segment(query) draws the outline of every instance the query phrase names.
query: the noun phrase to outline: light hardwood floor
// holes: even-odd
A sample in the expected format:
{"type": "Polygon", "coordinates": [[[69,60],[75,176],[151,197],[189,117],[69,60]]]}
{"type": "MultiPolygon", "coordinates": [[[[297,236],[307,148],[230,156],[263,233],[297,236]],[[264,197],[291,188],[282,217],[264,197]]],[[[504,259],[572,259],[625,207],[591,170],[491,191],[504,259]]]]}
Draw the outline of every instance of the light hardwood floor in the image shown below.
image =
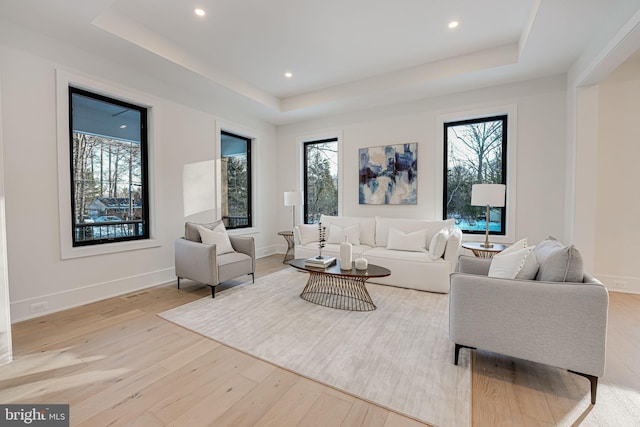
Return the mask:
{"type": "MultiPolygon", "coordinates": [[[[125,425],[140,426],[196,426],[201,425],[266,426],[420,426],[424,424],[304,378],[207,339],[161,319],[155,314],[211,294],[208,288],[185,280],[181,290],[169,284],[75,308],[13,325],[14,363],[0,367],[0,403],[70,403],[72,425],[87,426],[125,425]]],[[[531,368],[524,362],[481,352],[473,352],[473,425],[478,426],[509,425],[553,425],[554,402],[558,400],[553,391],[542,386],[555,372],[552,367],[531,368]],[[517,375],[524,370],[530,375],[517,375]]],[[[640,383],[640,319],[640,295],[611,294],[610,321],[607,375],[634,375],[628,381],[640,383]],[[616,369],[617,363],[626,369],[616,369]],[[634,355],[636,362],[628,362],[634,355]]],[[[279,255],[258,259],[257,278],[285,267],[279,255]]],[[[588,381],[584,380],[584,394],[588,393],[588,381]]]]}

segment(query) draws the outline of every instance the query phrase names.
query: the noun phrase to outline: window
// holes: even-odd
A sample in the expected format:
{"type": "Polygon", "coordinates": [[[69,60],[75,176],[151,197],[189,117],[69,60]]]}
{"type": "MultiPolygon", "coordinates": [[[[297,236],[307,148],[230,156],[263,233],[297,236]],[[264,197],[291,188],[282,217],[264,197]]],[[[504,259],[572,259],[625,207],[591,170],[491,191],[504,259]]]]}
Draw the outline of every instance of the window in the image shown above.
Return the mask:
{"type": "Polygon", "coordinates": [[[233,134],[225,131],[221,131],[221,169],[222,219],[227,229],[235,229],[252,227],[251,184],[251,139],[233,134]]]}
{"type": "Polygon", "coordinates": [[[304,185],[304,224],[318,223],[321,215],[338,215],[338,138],[325,139],[303,143],[304,151],[303,155],[304,185]]]}
{"type": "Polygon", "coordinates": [[[72,241],[74,247],[133,240],[149,239],[149,218],[147,156],[147,108],[69,86],[69,110],[71,185],[72,241]]]}
{"type": "MultiPolygon", "coordinates": [[[[444,186],[443,215],[445,219],[454,218],[458,227],[465,233],[484,234],[486,225],[486,207],[471,206],[471,191],[473,183],[506,184],[507,146],[507,115],[501,115],[474,119],[444,123],[444,186]]],[[[489,222],[490,234],[505,235],[507,206],[499,208],[491,208],[489,222]]]]}

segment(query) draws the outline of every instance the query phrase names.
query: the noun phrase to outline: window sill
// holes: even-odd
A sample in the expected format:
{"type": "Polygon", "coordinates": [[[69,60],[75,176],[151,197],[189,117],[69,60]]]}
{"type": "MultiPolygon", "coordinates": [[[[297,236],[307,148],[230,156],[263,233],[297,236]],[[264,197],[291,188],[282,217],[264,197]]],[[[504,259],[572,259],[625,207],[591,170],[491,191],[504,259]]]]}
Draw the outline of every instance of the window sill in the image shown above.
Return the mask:
{"type": "Polygon", "coordinates": [[[71,259],[109,254],[158,247],[162,246],[160,240],[154,239],[148,239],[146,240],[130,241],[113,243],[109,243],[90,246],[76,247],[70,247],[61,248],[61,259],[71,259]]]}

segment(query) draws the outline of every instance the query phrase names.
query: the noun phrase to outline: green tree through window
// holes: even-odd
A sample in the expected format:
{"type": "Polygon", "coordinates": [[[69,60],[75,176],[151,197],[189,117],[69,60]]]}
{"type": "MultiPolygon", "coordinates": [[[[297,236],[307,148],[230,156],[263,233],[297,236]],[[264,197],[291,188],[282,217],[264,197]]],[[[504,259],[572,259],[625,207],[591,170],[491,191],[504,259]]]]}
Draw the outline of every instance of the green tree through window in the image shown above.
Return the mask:
{"type": "Polygon", "coordinates": [[[323,140],[304,142],[304,222],[308,224],[317,223],[322,215],[338,215],[338,145],[337,138],[323,140]]]}
{"type": "Polygon", "coordinates": [[[231,229],[252,227],[251,188],[251,139],[227,132],[221,131],[221,168],[222,190],[222,217],[226,228],[231,229]]]}
{"type": "MultiPolygon", "coordinates": [[[[471,206],[471,193],[472,185],[477,183],[498,184],[506,184],[507,115],[444,123],[444,132],[445,162],[443,218],[454,218],[458,227],[465,233],[484,233],[486,212],[484,207],[471,206]]],[[[506,208],[491,208],[489,229],[491,234],[505,234],[506,208]]]]}

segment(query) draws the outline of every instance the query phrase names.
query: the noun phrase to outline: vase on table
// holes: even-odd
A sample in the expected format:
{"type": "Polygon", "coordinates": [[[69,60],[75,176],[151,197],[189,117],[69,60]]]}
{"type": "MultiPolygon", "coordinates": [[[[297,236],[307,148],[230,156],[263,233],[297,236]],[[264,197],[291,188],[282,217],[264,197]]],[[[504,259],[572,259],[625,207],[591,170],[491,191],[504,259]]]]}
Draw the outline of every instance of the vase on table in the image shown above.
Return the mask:
{"type": "Polygon", "coordinates": [[[340,246],[340,266],[341,270],[352,270],[352,251],[353,247],[345,235],[345,240],[340,246]]]}

